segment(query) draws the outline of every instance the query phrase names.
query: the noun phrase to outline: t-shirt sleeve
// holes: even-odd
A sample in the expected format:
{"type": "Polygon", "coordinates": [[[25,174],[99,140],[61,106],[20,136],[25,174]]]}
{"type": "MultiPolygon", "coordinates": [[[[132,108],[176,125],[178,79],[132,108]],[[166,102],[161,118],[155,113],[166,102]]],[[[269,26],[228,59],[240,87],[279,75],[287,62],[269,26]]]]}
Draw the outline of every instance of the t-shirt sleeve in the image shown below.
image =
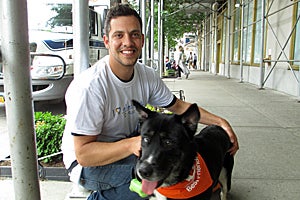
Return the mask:
{"type": "Polygon", "coordinates": [[[173,94],[160,77],[154,71],[153,78],[153,84],[150,85],[151,89],[149,104],[154,105],[152,106],[166,107],[170,105],[172,103],[173,99],[173,94]]]}
{"type": "Polygon", "coordinates": [[[97,99],[97,95],[93,92],[91,88],[84,87],[75,83],[73,83],[70,87],[66,96],[67,110],[67,123],[72,126],[69,127],[71,132],[76,134],[83,135],[97,135],[100,133],[103,123],[103,111],[101,111],[101,100],[97,99]]]}

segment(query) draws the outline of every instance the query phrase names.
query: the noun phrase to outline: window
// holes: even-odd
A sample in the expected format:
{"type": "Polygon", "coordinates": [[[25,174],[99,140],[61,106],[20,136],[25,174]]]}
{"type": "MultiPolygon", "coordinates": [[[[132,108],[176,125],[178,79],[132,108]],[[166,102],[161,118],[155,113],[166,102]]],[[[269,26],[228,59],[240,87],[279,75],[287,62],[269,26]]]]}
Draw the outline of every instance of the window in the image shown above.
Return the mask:
{"type": "MultiPolygon", "coordinates": [[[[35,35],[39,37],[43,33],[42,31],[46,32],[63,33],[68,34],[72,34],[73,30],[72,25],[72,4],[68,3],[49,3],[42,1],[36,1],[30,0],[32,1],[28,1],[28,21],[30,34],[36,33],[35,35]]],[[[34,38],[33,34],[31,37],[34,38]]]]}
{"type": "Polygon", "coordinates": [[[253,20],[253,1],[252,1],[245,5],[244,10],[244,17],[243,15],[244,23],[244,28],[245,26],[243,33],[243,61],[247,63],[250,63],[251,59],[252,41],[253,20]]]}
{"type": "Polygon", "coordinates": [[[239,62],[239,44],[240,28],[240,8],[236,8],[234,12],[234,23],[233,40],[233,56],[232,61],[235,62],[239,62]]]}
{"type": "Polygon", "coordinates": [[[89,26],[90,32],[90,34],[96,36],[98,35],[98,24],[97,13],[91,9],[89,10],[90,26],[89,24],[90,28],[89,26]]]}
{"type": "MultiPolygon", "coordinates": [[[[222,44],[221,49],[221,62],[225,63],[225,54],[226,50],[225,50],[227,38],[226,35],[227,37],[227,31],[226,33],[227,27],[227,18],[223,16],[222,19],[222,34],[221,43],[222,41],[221,46],[222,44]]],[[[227,12],[225,11],[224,11],[223,14],[227,12]]]]}
{"type": "Polygon", "coordinates": [[[262,36],[261,23],[262,23],[261,18],[262,1],[258,0],[256,0],[256,9],[255,18],[256,22],[254,26],[255,26],[254,37],[254,55],[253,62],[257,64],[261,63],[260,62],[261,52],[261,40],[262,36]]]}

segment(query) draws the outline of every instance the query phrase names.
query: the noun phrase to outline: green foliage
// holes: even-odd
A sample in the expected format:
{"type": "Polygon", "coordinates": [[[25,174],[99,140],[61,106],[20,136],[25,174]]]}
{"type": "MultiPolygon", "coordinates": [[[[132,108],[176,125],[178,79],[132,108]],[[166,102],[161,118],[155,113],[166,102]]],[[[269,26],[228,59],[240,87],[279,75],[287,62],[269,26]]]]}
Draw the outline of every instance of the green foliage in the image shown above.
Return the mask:
{"type": "MultiPolygon", "coordinates": [[[[60,146],[61,148],[62,137],[66,121],[67,120],[62,117],[62,115],[54,115],[53,116],[51,112],[35,112],[35,129],[36,133],[37,151],[38,157],[42,157],[57,153],[61,151],[60,146]]],[[[53,161],[52,157],[48,158],[45,158],[43,161],[46,163],[53,161]]]]}
{"type": "Polygon", "coordinates": [[[47,23],[49,24],[52,28],[56,26],[72,26],[72,5],[70,4],[54,4],[51,10],[57,13],[57,15],[49,19],[47,23]]]}
{"type": "MultiPolygon", "coordinates": [[[[205,16],[204,13],[198,12],[199,13],[187,14],[187,13],[186,9],[188,9],[188,7],[186,8],[182,8],[183,1],[181,0],[165,0],[164,3],[164,10],[163,14],[164,24],[164,32],[170,46],[171,47],[175,47],[176,43],[177,45],[177,40],[181,38],[182,37],[184,33],[193,33],[197,34],[197,30],[198,30],[202,20],[203,20],[205,16]]],[[[198,2],[191,1],[190,4],[194,4],[198,2]]]]}
{"type": "MultiPolygon", "coordinates": [[[[205,14],[201,12],[197,12],[192,14],[188,12],[189,7],[188,5],[192,5],[196,4],[201,3],[200,1],[184,0],[186,1],[180,0],[164,0],[164,7],[162,12],[163,26],[163,32],[164,36],[167,40],[170,48],[174,48],[178,42],[179,39],[182,38],[184,33],[193,33],[197,34],[197,30],[198,30],[201,23],[205,16],[205,14]],[[188,4],[183,4],[187,2],[188,4]],[[186,5],[184,8],[183,5],[186,5]]],[[[154,42],[155,48],[158,48],[158,1],[153,1],[155,2],[154,9],[154,19],[155,24],[154,27],[154,42]]],[[[150,14],[150,4],[147,4],[147,14],[146,19],[150,14]]],[[[135,1],[131,0],[129,2],[133,7],[137,8],[135,1]]]]}

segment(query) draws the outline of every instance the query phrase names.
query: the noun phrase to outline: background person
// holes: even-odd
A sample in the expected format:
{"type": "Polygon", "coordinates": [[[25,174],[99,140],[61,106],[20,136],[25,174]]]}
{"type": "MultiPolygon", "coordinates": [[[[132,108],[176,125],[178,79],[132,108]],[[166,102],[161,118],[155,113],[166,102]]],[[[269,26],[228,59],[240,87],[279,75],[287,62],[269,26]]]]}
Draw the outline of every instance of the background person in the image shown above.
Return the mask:
{"type": "Polygon", "coordinates": [[[172,68],[171,63],[168,56],[166,56],[165,62],[165,66],[167,70],[170,70],[172,68]]]}
{"type": "Polygon", "coordinates": [[[187,79],[188,79],[190,72],[186,65],[187,59],[186,61],[186,56],[184,52],[184,48],[181,46],[179,46],[178,49],[178,73],[180,76],[178,77],[181,77],[180,73],[183,72],[185,74],[186,78],[187,79]]]}
{"type": "Polygon", "coordinates": [[[197,69],[197,56],[195,52],[193,55],[193,68],[196,69],[197,69]]]}
{"type": "Polygon", "coordinates": [[[193,55],[191,51],[188,58],[188,67],[190,70],[193,66],[193,55]]]}

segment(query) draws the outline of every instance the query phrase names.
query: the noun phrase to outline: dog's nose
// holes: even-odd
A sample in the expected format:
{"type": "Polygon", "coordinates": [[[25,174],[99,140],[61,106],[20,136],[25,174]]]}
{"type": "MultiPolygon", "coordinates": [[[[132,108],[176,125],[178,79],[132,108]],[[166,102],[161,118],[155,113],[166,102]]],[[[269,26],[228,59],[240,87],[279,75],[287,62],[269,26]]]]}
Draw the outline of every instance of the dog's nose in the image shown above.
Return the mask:
{"type": "Polygon", "coordinates": [[[151,176],[153,172],[153,167],[152,169],[151,165],[145,164],[141,166],[138,170],[139,174],[143,177],[141,178],[147,178],[151,177],[151,176]]]}

